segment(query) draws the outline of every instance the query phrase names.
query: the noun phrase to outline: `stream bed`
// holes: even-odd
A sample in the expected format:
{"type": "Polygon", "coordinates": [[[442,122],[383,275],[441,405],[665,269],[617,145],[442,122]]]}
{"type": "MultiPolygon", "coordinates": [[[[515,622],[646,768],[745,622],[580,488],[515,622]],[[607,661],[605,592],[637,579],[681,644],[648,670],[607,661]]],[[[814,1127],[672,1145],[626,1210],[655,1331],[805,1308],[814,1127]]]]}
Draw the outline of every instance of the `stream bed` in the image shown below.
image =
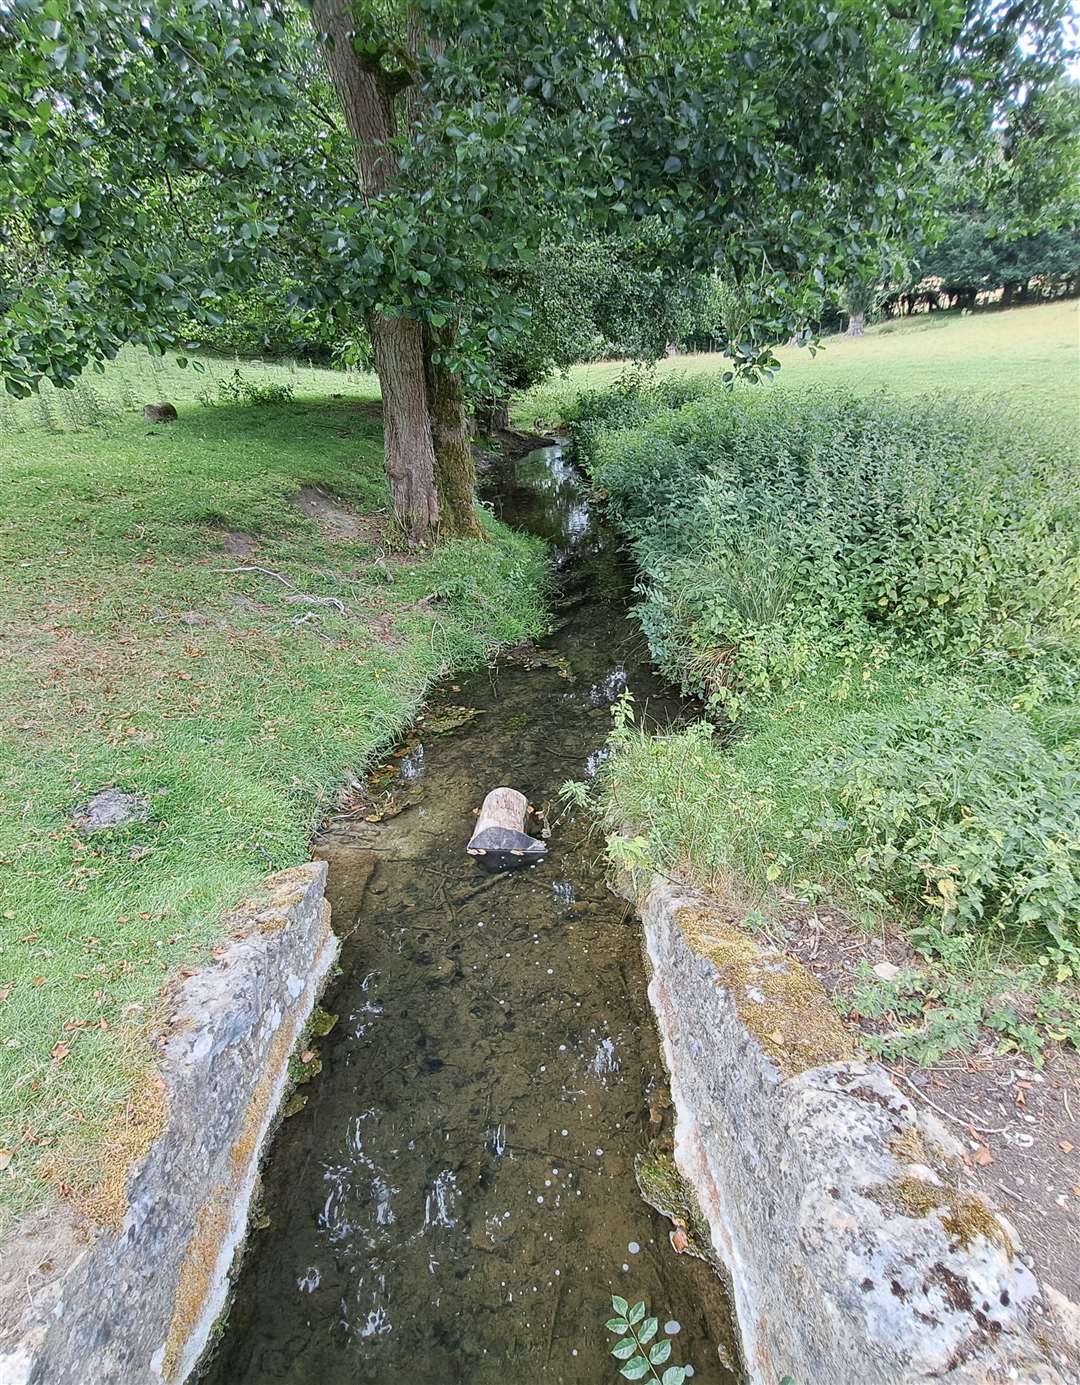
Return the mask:
{"type": "Polygon", "coordinates": [[[657,1040],[646,999],[639,922],[605,887],[601,837],[558,805],[559,785],[595,773],[610,725],[610,705],[627,685],[647,718],[666,724],[683,710],[652,670],[638,629],[626,615],[631,586],[614,537],[591,514],[580,477],[558,448],[542,448],[490,472],[485,487],[500,518],[549,541],[559,574],[558,628],[538,650],[513,651],[492,667],[442,686],[382,780],[390,797],[329,822],[313,847],[329,864],[328,894],[342,947],[339,975],[322,1000],[338,1023],[317,1045],[323,1070],[301,1090],[307,1102],[279,1127],[264,1174],[265,1225],[252,1232],[225,1333],[202,1379],[209,1385],[356,1385],[356,1381],[416,1385],[596,1385],[620,1379],[605,1323],[611,1293],[642,1299],[673,1335],[671,1363],[691,1363],[700,1385],[731,1385],[729,1313],[720,1283],[706,1264],[671,1249],[668,1222],[639,1198],[633,1162],[670,1116],[657,1040]],[[489,789],[503,783],[522,790],[553,827],[546,860],[514,875],[487,875],[463,852],[476,809],[489,789]]]}

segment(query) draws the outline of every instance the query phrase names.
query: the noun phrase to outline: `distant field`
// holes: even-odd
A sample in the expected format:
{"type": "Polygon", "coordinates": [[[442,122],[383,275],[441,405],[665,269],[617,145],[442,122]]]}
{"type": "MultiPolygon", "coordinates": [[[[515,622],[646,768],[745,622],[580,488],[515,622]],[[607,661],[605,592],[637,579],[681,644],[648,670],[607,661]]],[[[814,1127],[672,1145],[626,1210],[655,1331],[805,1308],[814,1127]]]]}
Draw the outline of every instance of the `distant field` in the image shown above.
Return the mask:
{"type": "MultiPolygon", "coordinates": [[[[829,337],[814,357],[808,350],[783,347],[777,353],[782,367],[774,385],[779,388],[803,388],[814,385],[847,385],[861,392],[884,389],[903,397],[931,392],[1000,401],[1003,397],[1054,420],[1080,424],[1080,301],[1072,301],[970,315],[934,314],[893,321],[870,328],[864,338],[829,337]]],[[[517,411],[518,421],[531,421],[530,413],[544,413],[565,392],[608,385],[627,368],[624,362],[604,362],[575,367],[567,379],[536,391],[517,411]]],[[[717,354],[670,357],[657,364],[657,372],[713,373],[726,368],[725,358],[717,354]]]]}

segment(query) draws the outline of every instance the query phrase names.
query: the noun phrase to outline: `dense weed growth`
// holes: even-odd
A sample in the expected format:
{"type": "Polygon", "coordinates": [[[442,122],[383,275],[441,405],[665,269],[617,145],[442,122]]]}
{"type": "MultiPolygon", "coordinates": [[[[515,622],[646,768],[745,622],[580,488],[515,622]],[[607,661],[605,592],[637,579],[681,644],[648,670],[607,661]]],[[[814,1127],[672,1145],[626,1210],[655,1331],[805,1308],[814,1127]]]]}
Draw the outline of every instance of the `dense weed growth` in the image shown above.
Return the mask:
{"type": "Polygon", "coordinates": [[[689,689],[735,716],[754,698],[793,686],[829,660],[938,659],[1009,683],[1030,706],[1072,677],[1070,654],[1080,623],[1080,534],[1074,470],[1063,466],[1060,444],[959,405],[928,400],[914,406],[833,393],[795,399],[776,392],[713,395],[683,408],[669,406],[666,383],[617,400],[626,413],[648,401],[653,415],[636,426],[598,432],[595,421],[586,425],[587,451],[595,482],[608,493],[631,539],[644,579],[643,623],[667,671],[689,689]]]}
{"type": "Polygon", "coordinates": [[[1075,680],[1080,607],[1077,472],[1070,441],[955,403],[726,390],[629,379],[578,401],[576,424],[593,481],[606,496],[640,567],[640,618],[660,665],[706,704],[707,720],[675,735],[646,738],[623,708],[602,790],[607,821],[642,833],[652,863],[761,900],[779,890],[810,901],[824,890],[862,916],[900,916],[921,950],[958,961],[958,940],[984,957],[1021,956],[1060,983],[1080,977],[1080,837],[1075,680]]]}

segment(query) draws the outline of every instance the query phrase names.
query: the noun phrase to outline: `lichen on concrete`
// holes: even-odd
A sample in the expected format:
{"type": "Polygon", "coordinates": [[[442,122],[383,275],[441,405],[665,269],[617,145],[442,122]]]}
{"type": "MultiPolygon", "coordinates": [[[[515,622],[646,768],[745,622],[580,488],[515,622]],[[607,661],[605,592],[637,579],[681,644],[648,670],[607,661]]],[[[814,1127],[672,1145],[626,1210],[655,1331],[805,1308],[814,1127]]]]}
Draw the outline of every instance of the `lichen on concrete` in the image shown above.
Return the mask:
{"type": "Polygon", "coordinates": [[[942,1181],[934,1181],[909,1170],[892,1183],[866,1189],[866,1195],[894,1213],[915,1218],[937,1217],[952,1241],[961,1248],[968,1249],[981,1237],[1002,1247],[1011,1260],[1015,1248],[1009,1233],[981,1198],[942,1181]]]}
{"type": "MultiPolygon", "coordinates": [[[[783,1375],[819,1385],[909,1385],[926,1379],[1054,1385],[1071,1377],[1063,1355],[1047,1341],[1048,1313],[1035,1278],[994,1210],[961,1189],[954,1175],[960,1145],[931,1113],[918,1108],[879,1065],[853,1059],[851,1042],[814,980],[687,889],[655,877],[641,905],[652,1007],[656,1016],[675,1110],[674,1163],[705,1219],[711,1248],[727,1267],[751,1385],[774,1385],[783,1375]]],[[[662,1166],[642,1182],[647,1197],[685,1216],[676,1186],[662,1166]]],[[[632,899],[641,881],[626,882],[632,899]]]]}

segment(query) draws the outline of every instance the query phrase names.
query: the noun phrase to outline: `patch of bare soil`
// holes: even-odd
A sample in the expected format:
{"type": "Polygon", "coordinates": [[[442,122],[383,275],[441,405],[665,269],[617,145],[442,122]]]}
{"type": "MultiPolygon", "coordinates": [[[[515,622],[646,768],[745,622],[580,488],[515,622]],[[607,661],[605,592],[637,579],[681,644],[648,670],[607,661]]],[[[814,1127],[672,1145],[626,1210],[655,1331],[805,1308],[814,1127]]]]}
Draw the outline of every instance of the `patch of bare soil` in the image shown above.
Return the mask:
{"type": "Polygon", "coordinates": [[[290,502],[315,524],[322,536],[333,542],[365,543],[386,551],[392,547],[390,539],[390,517],[388,511],[378,511],[368,514],[361,514],[317,486],[306,486],[290,498],[290,502]]]}
{"type": "MultiPolygon", "coordinates": [[[[1040,1071],[1022,1054],[997,1052],[1002,1036],[983,1029],[971,1053],[949,1056],[926,1066],[909,1061],[883,1063],[906,1093],[944,1117],[966,1147],[964,1181],[1004,1215],[1017,1231],[1023,1255],[1041,1280],[1075,1302],[1080,1302],[1080,1057],[1073,1049],[1050,1044],[1040,1071]]],[[[855,974],[860,964],[916,967],[920,963],[905,937],[868,937],[839,912],[819,910],[784,918],[789,932],[787,947],[819,981],[845,1014],[854,1032],[868,1035],[896,1027],[888,1018],[872,1020],[858,1013],[853,1004],[854,989],[865,980],[855,974]]]]}
{"type": "Polygon", "coordinates": [[[222,545],[226,554],[233,557],[248,559],[254,557],[257,551],[258,545],[254,537],[241,531],[227,530],[222,532],[222,545]]]}

